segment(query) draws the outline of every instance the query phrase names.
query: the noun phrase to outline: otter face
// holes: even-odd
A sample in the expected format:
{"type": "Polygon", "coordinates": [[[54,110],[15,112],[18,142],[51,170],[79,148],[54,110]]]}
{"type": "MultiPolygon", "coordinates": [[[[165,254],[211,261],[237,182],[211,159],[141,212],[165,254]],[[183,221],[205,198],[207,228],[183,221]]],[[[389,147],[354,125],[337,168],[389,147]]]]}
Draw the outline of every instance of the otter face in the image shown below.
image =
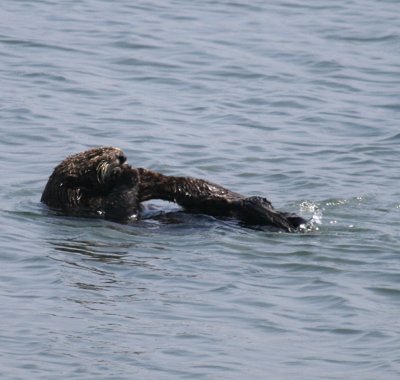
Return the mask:
{"type": "Polygon", "coordinates": [[[105,184],[111,179],[122,172],[122,167],[127,160],[126,156],[120,149],[116,148],[110,148],[114,150],[103,153],[95,158],[96,163],[96,176],[98,184],[105,184]]]}
{"type": "Polygon", "coordinates": [[[124,153],[121,149],[113,147],[102,147],[100,148],[93,148],[81,153],[75,154],[66,158],[63,162],[54,169],[53,178],[63,183],[67,186],[76,188],[78,187],[92,191],[100,192],[107,191],[108,185],[112,186],[116,178],[126,164],[126,157],[124,153]]]}

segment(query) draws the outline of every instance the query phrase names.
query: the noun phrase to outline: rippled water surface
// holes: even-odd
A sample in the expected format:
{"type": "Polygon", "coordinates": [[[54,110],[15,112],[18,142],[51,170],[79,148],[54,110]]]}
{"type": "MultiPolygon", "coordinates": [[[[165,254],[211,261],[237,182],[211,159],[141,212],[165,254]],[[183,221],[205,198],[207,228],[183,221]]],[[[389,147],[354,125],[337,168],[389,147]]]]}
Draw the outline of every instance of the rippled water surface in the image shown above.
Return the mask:
{"type": "Polygon", "coordinates": [[[400,253],[399,242],[400,192],[399,188],[400,128],[400,42],[399,3],[395,1],[199,1],[102,1],[5,0],[0,3],[0,225],[0,378],[5,379],[375,379],[400,379],[400,253]],[[146,167],[168,174],[197,176],[214,181],[243,194],[267,196],[276,207],[314,218],[315,228],[308,233],[292,234],[246,228],[232,221],[182,213],[172,204],[155,204],[156,213],[133,225],[56,216],[39,203],[41,192],[51,171],[65,156],[100,144],[123,147],[132,165],[146,167]]]}

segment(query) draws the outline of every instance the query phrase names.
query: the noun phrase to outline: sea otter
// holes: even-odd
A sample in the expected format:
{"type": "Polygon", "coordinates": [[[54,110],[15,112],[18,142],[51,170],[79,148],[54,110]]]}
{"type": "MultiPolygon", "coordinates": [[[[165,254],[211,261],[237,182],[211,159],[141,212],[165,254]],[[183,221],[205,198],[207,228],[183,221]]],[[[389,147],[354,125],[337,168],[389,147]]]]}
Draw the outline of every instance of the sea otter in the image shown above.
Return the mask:
{"type": "Polygon", "coordinates": [[[168,176],[145,169],[132,167],[126,163],[127,158],[121,149],[114,147],[102,147],[91,149],[68,157],[55,168],[49,179],[41,197],[41,201],[52,208],[58,209],[68,215],[92,217],[98,217],[123,223],[139,217],[141,209],[141,202],[152,199],[159,199],[175,202],[189,212],[206,214],[219,217],[234,217],[248,224],[257,225],[270,225],[291,232],[297,231],[301,225],[307,223],[304,219],[294,214],[277,211],[266,198],[256,196],[248,197],[231,191],[216,184],[200,179],[185,177],[168,176]]]}

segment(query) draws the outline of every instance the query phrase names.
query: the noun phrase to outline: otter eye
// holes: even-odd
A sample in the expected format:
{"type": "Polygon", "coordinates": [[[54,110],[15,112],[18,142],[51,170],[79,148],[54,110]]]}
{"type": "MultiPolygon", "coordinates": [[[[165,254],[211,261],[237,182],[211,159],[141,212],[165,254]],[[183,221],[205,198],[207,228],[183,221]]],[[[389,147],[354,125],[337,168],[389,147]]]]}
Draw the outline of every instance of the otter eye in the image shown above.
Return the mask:
{"type": "Polygon", "coordinates": [[[121,165],[122,164],[125,162],[126,162],[127,159],[125,155],[121,154],[122,155],[118,155],[117,157],[121,165]]]}

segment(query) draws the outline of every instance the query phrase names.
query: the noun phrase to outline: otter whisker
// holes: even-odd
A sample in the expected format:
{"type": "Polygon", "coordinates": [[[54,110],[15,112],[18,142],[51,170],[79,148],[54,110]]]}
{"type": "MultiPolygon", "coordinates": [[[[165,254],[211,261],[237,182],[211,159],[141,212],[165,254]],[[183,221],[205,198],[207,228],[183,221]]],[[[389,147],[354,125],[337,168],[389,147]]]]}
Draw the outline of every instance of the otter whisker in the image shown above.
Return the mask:
{"type": "Polygon", "coordinates": [[[105,183],[105,179],[107,175],[109,165],[107,161],[102,161],[97,167],[97,179],[100,184],[104,184],[105,183]]]}

